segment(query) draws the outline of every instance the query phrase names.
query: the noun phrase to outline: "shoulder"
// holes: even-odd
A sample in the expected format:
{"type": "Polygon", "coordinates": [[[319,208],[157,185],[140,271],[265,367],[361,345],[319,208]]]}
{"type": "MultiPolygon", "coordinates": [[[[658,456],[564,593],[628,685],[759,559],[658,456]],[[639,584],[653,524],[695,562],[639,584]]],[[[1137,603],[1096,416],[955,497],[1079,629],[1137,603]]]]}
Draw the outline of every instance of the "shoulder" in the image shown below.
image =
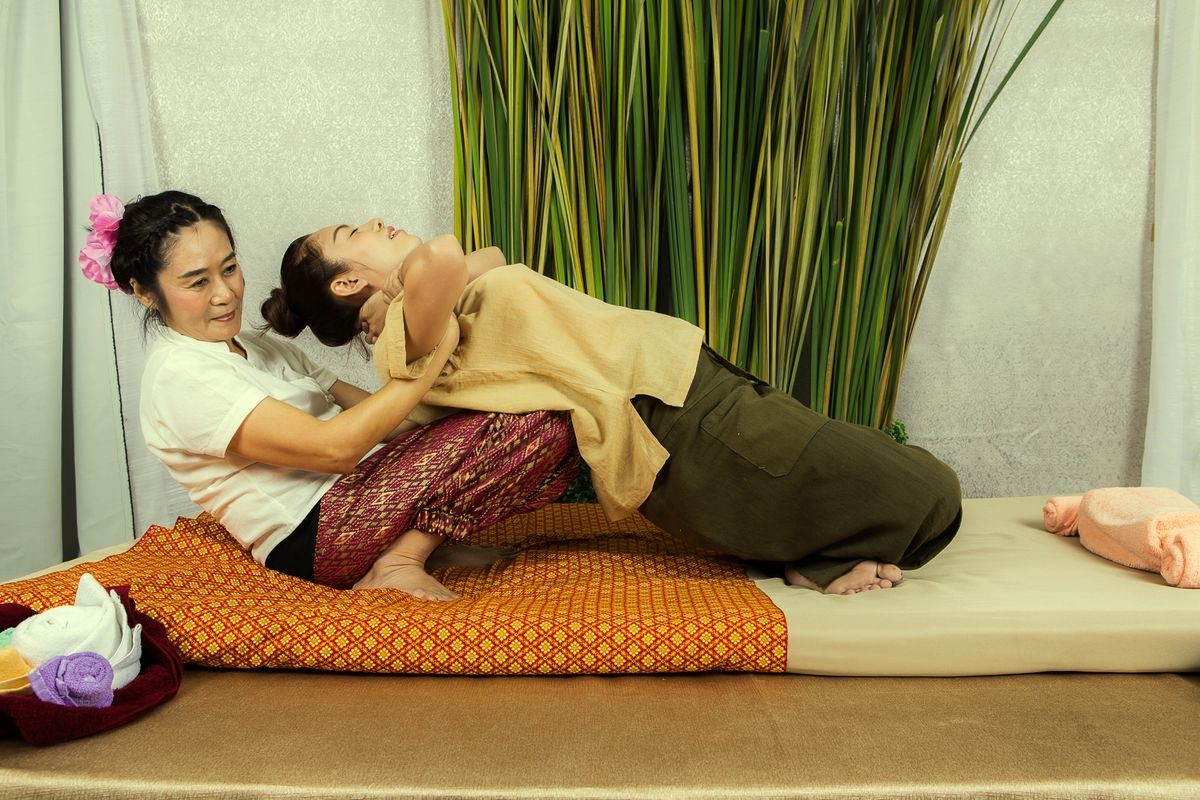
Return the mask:
{"type": "Polygon", "coordinates": [[[157,343],[148,360],[142,380],[139,404],[139,416],[147,444],[218,456],[223,453],[223,446],[214,445],[213,430],[224,430],[238,413],[243,416],[267,394],[255,379],[253,371],[238,363],[243,360],[229,353],[223,345],[209,346],[205,343],[166,342],[157,343]]]}
{"type": "Polygon", "coordinates": [[[184,346],[167,346],[153,350],[147,361],[141,384],[141,405],[143,409],[152,408],[164,409],[197,401],[200,396],[215,393],[228,396],[230,392],[239,392],[249,383],[236,363],[214,351],[184,346]]]}
{"type": "Polygon", "coordinates": [[[247,352],[249,365],[270,373],[280,373],[289,369],[306,374],[310,371],[311,362],[299,347],[292,342],[263,332],[256,332],[237,338],[247,352]]]}
{"type": "Polygon", "coordinates": [[[270,335],[262,331],[254,331],[249,333],[237,336],[237,340],[244,348],[257,350],[261,355],[271,358],[288,359],[297,359],[302,351],[292,342],[279,337],[270,335]]]}
{"type": "Polygon", "coordinates": [[[589,297],[589,296],[545,274],[538,272],[523,264],[518,263],[508,265],[492,270],[483,277],[489,282],[482,287],[493,293],[501,293],[520,294],[531,301],[556,304],[567,298],[589,297]]]}
{"type": "Polygon", "coordinates": [[[569,296],[576,293],[571,288],[520,263],[514,263],[490,269],[468,284],[456,309],[460,313],[478,311],[487,306],[500,306],[520,308],[522,312],[528,312],[537,307],[560,304],[564,295],[569,296]]]}
{"type": "Polygon", "coordinates": [[[253,357],[248,359],[257,368],[274,376],[290,381],[300,376],[314,378],[326,391],[336,382],[337,376],[331,371],[314,362],[306,353],[293,342],[265,332],[254,332],[238,339],[250,357],[253,350],[253,357]]]}
{"type": "Polygon", "coordinates": [[[155,344],[148,356],[144,372],[143,382],[165,383],[182,380],[186,382],[194,376],[232,373],[230,366],[224,358],[212,348],[199,347],[176,341],[160,339],[155,344]]]}
{"type": "Polygon", "coordinates": [[[467,288],[474,291],[494,290],[502,288],[512,288],[537,285],[542,281],[557,282],[532,270],[523,264],[509,264],[491,269],[477,277],[467,288]]]}

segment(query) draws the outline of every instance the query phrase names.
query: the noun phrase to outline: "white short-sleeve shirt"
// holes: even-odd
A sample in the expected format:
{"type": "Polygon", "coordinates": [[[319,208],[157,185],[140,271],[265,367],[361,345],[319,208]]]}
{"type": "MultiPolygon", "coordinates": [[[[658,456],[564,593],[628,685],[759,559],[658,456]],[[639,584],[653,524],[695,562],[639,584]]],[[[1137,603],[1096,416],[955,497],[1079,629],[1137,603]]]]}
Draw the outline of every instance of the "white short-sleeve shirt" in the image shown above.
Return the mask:
{"type": "Polygon", "coordinates": [[[263,464],[226,452],[230,441],[250,412],[269,396],[321,419],[328,419],[342,411],[328,391],[338,378],[313,362],[291,343],[257,333],[236,338],[246,352],[246,359],[230,351],[224,342],[203,342],[162,327],[149,353],[141,387],[140,422],[147,445],[188,493],[191,499],[225,526],[261,564],[273,548],[291,532],[340,476],[263,464]]]}

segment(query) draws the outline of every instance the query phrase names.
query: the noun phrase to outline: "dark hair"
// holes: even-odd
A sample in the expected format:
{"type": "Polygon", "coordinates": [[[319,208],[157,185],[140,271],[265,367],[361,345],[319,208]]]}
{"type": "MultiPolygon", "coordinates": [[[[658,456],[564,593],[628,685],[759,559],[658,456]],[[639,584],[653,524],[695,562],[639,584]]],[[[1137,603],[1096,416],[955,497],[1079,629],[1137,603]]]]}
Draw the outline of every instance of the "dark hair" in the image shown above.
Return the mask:
{"type": "Polygon", "coordinates": [[[261,307],[261,313],[269,328],[284,336],[295,337],[307,327],[311,328],[317,339],[327,346],[336,347],[350,343],[360,332],[358,313],[363,301],[357,298],[345,298],[334,295],[329,285],[333,279],[347,271],[348,267],[342,262],[326,259],[312,235],[298,237],[289,245],[282,259],[280,275],[281,287],[274,288],[261,307]]]}
{"type": "Polygon", "coordinates": [[[147,328],[153,321],[162,325],[163,319],[158,304],[163,302],[159,286],[159,275],[165,266],[180,233],[202,221],[208,221],[220,226],[233,245],[233,234],[220,208],[188,193],[172,190],[138,198],[126,206],[118,230],[111,261],[113,276],[120,287],[127,292],[132,292],[132,282],[136,281],[142,290],[154,296],[157,304],[147,310],[142,324],[147,328]]]}

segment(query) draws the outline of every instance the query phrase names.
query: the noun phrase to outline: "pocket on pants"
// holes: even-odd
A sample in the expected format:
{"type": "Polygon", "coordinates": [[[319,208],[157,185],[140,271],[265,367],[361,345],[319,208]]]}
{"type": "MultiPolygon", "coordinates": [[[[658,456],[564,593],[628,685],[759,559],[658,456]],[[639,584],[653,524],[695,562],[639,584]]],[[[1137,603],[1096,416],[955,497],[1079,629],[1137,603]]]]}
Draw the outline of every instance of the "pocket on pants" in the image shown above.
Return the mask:
{"type": "Polygon", "coordinates": [[[829,419],[807,408],[793,398],[768,386],[743,384],[738,386],[702,419],[700,427],[707,434],[720,442],[737,455],[775,478],[790,474],[815,434],[829,419]]]}

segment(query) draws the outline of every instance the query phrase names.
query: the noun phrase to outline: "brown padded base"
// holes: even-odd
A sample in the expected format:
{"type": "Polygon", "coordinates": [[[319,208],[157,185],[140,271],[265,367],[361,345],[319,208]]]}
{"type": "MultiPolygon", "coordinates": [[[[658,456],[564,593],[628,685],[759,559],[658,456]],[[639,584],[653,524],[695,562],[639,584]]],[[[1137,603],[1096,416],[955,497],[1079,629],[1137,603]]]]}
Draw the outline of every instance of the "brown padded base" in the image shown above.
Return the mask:
{"type": "Polygon", "coordinates": [[[220,671],[188,668],[178,697],[140,720],[99,736],[40,750],[13,739],[0,740],[0,798],[434,798],[707,798],[1174,797],[1200,797],[1200,675],[1068,673],[956,678],[872,678],[727,674],[597,677],[469,678],[220,671]]]}

